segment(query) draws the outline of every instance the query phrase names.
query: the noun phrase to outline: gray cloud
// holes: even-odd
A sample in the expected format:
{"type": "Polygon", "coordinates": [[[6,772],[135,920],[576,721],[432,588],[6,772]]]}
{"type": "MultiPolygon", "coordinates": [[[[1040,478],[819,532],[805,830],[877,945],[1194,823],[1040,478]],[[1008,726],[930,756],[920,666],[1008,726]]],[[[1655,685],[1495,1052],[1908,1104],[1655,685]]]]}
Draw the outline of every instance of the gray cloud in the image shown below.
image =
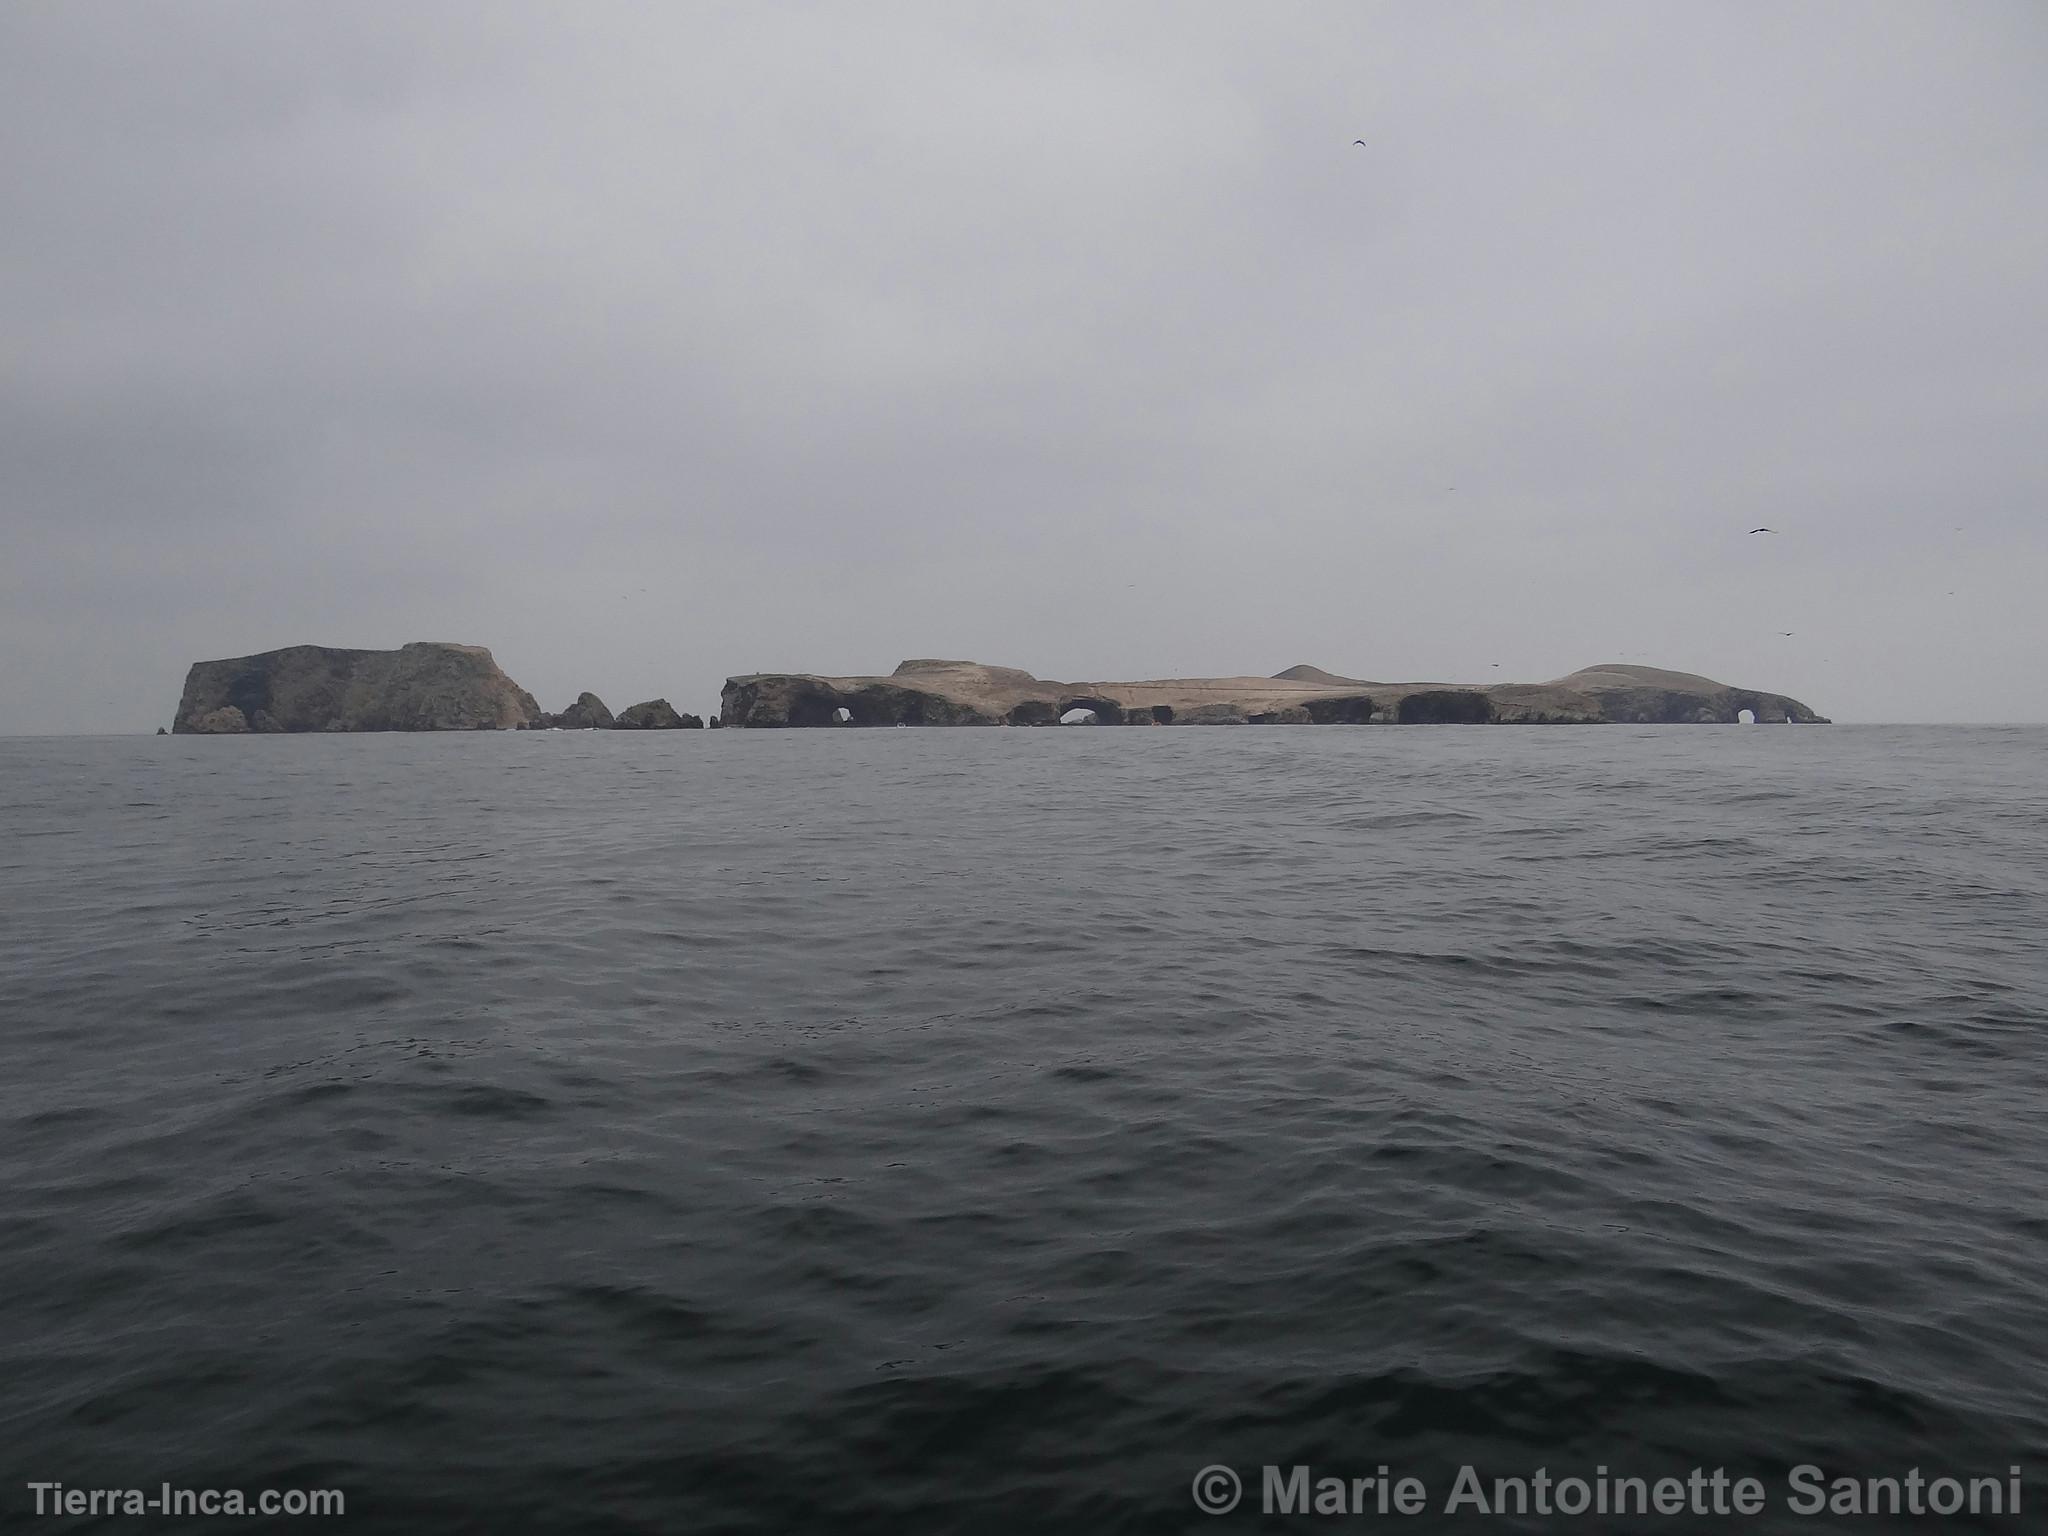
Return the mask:
{"type": "Polygon", "coordinates": [[[2034,5],[785,7],[257,4],[11,7],[0,25],[0,646],[0,723],[18,730],[139,729],[167,719],[187,661],[299,641],[373,645],[441,637],[483,642],[552,708],[589,686],[616,704],[658,693],[703,711],[732,670],[887,667],[904,655],[959,654],[1071,677],[1273,670],[1301,660],[1378,678],[1543,677],[1626,655],[1793,693],[1844,719],[2048,719],[2038,583],[2048,547],[2048,15],[2034,5]]]}

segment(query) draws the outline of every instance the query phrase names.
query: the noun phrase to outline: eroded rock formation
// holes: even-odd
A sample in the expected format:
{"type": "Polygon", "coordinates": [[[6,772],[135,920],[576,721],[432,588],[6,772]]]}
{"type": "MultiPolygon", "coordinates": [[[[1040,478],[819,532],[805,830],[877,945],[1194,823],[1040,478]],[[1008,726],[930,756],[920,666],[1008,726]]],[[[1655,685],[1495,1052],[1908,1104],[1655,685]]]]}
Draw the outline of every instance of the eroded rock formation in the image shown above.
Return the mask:
{"type": "Polygon", "coordinates": [[[693,714],[678,713],[665,698],[632,705],[620,712],[611,722],[614,729],[633,730],[697,729],[703,726],[701,718],[693,714]]]}
{"type": "Polygon", "coordinates": [[[1041,680],[1024,671],[961,661],[911,660],[886,678],[783,674],[741,674],[726,681],[720,706],[723,724],[738,727],[818,727],[840,725],[1049,725],[1076,710],[1088,710],[1098,724],[1625,723],[1734,723],[1746,709],[1760,722],[1827,723],[1807,706],[1786,696],[1735,687],[1696,675],[1618,664],[1593,667],[1546,683],[1473,685],[1370,682],[1299,665],[1271,678],[1241,677],[1074,683],[1041,680]]]}
{"type": "Polygon", "coordinates": [[[597,695],[587,691],[579,694],[576,702],[558,714],[542,713],[520,729],[544,730],[551,729],[569,730],[610,729],[614,724],[614,716],[597,695]]]}
{"type": "Polygon", "coordinates": [[[575,703],[564,710],[557,719],[562,729],[609,729],[615,724],[613,714],[596,694],[587,691],[580,693],[575,703]]]}
{"type": "Polygon", "coordinates": [[[417,641],[394,650],[359,650],[303,645],[250,656],[195,663],[189,671],[172,730],[181,734],[235,734],[248,732],[407,731],[507,729],[530,723],[541,714],[532,696],[503,674],[485,647],[417,641]]]}

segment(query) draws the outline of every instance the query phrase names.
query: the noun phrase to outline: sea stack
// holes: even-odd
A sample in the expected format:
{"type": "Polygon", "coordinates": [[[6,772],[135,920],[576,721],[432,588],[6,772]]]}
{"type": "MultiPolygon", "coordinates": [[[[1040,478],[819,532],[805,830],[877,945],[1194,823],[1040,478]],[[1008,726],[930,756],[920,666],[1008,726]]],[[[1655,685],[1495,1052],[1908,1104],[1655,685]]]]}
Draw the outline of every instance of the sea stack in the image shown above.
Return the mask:
{"type": "Polygon", "coordinates": [[[541,713],[530,722],[521,725],[519,729],[542,730],[548,729],[575,730],[608,729],[614,725],[614,716],[600,698],[592,692],[583,691],[574,703],[558,714],[541,713]]]}

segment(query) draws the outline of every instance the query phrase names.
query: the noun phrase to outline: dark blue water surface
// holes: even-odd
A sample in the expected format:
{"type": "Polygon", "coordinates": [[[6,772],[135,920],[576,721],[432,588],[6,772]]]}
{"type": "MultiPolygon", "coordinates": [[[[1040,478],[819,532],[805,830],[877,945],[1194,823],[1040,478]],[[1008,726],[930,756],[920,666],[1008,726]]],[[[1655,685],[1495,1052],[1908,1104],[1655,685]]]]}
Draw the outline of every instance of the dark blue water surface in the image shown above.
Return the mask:
{"type": "Polygon", "coordinates": [[[2048,733],[2038,729],[1337,727],[10,740],[0,743],[0,1475],[0,1512],[41,1530],[177,1528],[180,1521],[34,1518],[28,1486],[342,1489],[345,1518],[213,1527],[436,1531],[1215,1531],[1360,1523],[1260,1513],[1262,1466],[1421,1479],[1430,1510],[1364,1521],[1414,1530],[2048,1530],[2048,733]],[[1754,1474],[1772,1501],[1755,1521],[1443,1514],[1464,1464],[1486,1476],[1754,1474]],[[1802,1462],[1845,1476],[2024,1476],[2019,1517],[1798,1518],[1784,1480],[1802,1462]],[[1245,1502],[1225,1518],[1198,1512],[1190,1481],[1208,1463],[1241,1473],[1245,1502]]]}

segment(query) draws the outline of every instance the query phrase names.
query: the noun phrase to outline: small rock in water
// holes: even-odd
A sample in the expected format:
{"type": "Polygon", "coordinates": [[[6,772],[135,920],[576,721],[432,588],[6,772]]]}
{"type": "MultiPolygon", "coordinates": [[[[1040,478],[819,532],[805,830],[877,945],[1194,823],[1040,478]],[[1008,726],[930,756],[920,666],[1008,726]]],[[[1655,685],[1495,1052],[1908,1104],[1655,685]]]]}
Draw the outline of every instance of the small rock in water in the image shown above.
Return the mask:
{"type": "Polygon", "coordinates": [[[689,714],[679,714],[666,699],[657,699],[633,705],[619,712],[612,722],[613,729],[634,730],[694,729],[703,727],[702,718],[689,714]]]}

